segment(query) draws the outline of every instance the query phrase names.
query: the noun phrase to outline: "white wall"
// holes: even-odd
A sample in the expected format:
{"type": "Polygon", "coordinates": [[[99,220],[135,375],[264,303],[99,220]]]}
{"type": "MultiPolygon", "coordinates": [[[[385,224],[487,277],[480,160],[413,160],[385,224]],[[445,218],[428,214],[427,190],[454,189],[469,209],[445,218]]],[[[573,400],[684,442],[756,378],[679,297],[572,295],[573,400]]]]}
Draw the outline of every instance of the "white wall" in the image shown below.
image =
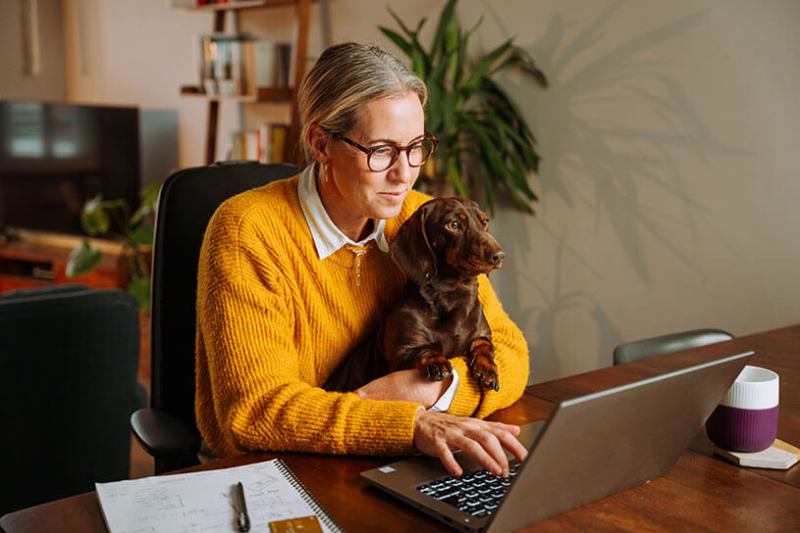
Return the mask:
{"type": "Polygon", "coordinates": [[[65,85],[64,54],[63,50],[64,34],[61,22],[62,17],[61,0],[39,0],[35,18],[38,22],[36,31],[32,32],[27,29],[29,21],[23,17],[24,10],[20,0],[0,0],[0,98],[40,100],[63,100],[65,96],[65,85]],[[24,50],[32,51],[37,45],[40,70],[36,76],[26,72],[24,61],[24,50]]]}
{"type": "MultiPolygon", "coordinates": [[[[509,37],[533,54],[552,82],[546,92],[513,75],[502,81],[519,102],[540,141],[543,160],[540,176],[531,178],[542,199],[535,218],[500,208],[493,228],[510,255],[505,267],[492,278],[508,311],[525,332],[534,353],[532,380],[539,381],[611,364],[611,348],[621,341],[696,327],[717,326],[739,335],[800,321],[800,238],[800,183],[796,160],[800,115],[800,4],[794,0],[697,0],[600,2],[593,0],[461,0],[462,23],[470,27],[483,13],[484,21],[475,44],[489,49],[509,37]]],[[[178,97],[178,87],[197,78],[197,35],[212,28],[212,15],[167,9],[164,0],[64,0],[67,19],[67,93],[72,100],[174,107],[179,110],[182,166],[202,164],[206,106],[203,102],[178,97]],[[77,30],[80,10],[87,20],[77,30]]],[[[332,40],[374,41],[396,51],[377,30],[377,24],[395,27],[382,2],[367,0],[331,0],[332,40]]],[[[444,0],[407,0],[388,2],[407,23],[429,16],[427,40],[444,0]]],[[[291,9],[245,13],[243,28],[262,31],[281,27],[291,19],[291,9]]],[[[319,7],[312,8],[310,56],[321,51],[319,7]]],[[[227,105],[222,108],[223,130],[238,127],[237,106],[227,105]]],[[[248,106],[248,121],[283,111],[266,106],[248,106]]]]}

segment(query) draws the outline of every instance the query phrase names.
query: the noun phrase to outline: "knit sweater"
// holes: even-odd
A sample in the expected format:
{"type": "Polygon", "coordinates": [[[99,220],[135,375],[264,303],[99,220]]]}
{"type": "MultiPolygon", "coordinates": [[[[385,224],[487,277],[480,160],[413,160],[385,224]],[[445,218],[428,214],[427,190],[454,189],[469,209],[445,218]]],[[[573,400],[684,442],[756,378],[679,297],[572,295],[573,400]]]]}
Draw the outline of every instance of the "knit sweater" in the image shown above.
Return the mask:
{"type": "MultiPolygon", "coordinates": [[[[328,392],[319,387],[363,337],[378,328],[381,319],[399,295],[405,280],[388,255],[374,246],[360,258],[360,285],[356,284],[356,255],[346,246],[324,260],[319,260],[298,200],[298,176],[247,191],[224,202],[211,219],[202,245],[198,278],[196,354],[196,414],[199,430],[212,451],[223,457],[255,450],[294,451],[346,454],[395,455],[412,451],[415,415],[421,403],[361,399],[357,394],[328,392]]],[[[463,357],[450,359],[462,379],[449,410],[451,414],[484,417],[519,400],[528,380],[528,349],[522,334],[505,314],[485,275],[479,278],[479,298],[493,334],[501,391],[482,391],[470,375],[463,357]]],[[[385,236],[391,243],[401,224],[429,197],[411,190],[398,217],[386,221],[385,236]]]]}

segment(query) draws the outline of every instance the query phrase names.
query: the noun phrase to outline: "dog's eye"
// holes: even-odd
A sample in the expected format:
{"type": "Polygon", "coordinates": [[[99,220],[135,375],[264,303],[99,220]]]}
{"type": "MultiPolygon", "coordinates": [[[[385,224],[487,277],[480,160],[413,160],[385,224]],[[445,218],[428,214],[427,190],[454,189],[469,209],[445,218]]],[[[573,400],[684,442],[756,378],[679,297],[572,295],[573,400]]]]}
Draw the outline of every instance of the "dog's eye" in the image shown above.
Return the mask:
{"type": "Polygon", "coordinates": [[[451,230],[452,231],[459,231],[462,227],[460,222],[458,220],[455,220],[451,221],[446,225],[447,229],[451,230]]]}

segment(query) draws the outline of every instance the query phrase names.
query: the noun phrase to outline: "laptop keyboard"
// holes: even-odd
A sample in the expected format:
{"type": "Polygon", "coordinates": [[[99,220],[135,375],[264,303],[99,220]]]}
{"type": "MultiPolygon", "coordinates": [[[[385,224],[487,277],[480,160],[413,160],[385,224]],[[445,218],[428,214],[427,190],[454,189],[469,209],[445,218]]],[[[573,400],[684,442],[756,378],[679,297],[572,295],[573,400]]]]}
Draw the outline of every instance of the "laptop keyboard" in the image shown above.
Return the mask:
{"type": "Polygon", "coordinates": [[[492,515],[495,511],[506,494],[522,463],[515,462],[510,465],[509,478],[504,478],[494,475],[487,470],[478,471],[458,477],[452,476],[443,478],[417,487],[418,491],[435,499],[453,506],[464,512],[476,517],[492,515]]]}

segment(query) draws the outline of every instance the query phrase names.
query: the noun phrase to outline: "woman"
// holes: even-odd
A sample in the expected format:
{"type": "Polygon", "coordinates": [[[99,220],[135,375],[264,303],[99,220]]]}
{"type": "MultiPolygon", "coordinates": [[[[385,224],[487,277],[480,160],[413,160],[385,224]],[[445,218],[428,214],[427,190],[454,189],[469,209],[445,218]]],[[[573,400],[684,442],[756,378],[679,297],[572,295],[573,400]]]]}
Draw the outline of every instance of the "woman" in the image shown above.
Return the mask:
{"type": "Polygon", "coordinates": [[[386,252],[400,225],[429,198],[411,189],[435,144],[424,132],[425,85],[395,58],[378,47],[349,43],[328,48],[309,72],[299,92],[303,147],[313,163],[301,175],[249,191],[225,202],[214,215],[207,230],[200,260],[197,308],[196,408],[198,424],[206,444],[217,456],[260,450],[393,455],[419,451],[439,458],[451,474],[462,472],[450,450],[458,448],[498,475],[509,473],[504,448],[521,460],[527,452],[516,439],[519,427],[480,419],[520,398],[528,379],[528,353],[524,338],[502,309],[485,275],[480,281],[479,297],[492,330],[502,390],[482,392],[468,372],[464,358],[453,359],[454,377],[442,382],[425,382],[415,370],[398,371],[378,379],[351,393],[329,393],[318,387],[365,335],[376,328],[379,320],[399,294],[404,280],[386,252]]]}

